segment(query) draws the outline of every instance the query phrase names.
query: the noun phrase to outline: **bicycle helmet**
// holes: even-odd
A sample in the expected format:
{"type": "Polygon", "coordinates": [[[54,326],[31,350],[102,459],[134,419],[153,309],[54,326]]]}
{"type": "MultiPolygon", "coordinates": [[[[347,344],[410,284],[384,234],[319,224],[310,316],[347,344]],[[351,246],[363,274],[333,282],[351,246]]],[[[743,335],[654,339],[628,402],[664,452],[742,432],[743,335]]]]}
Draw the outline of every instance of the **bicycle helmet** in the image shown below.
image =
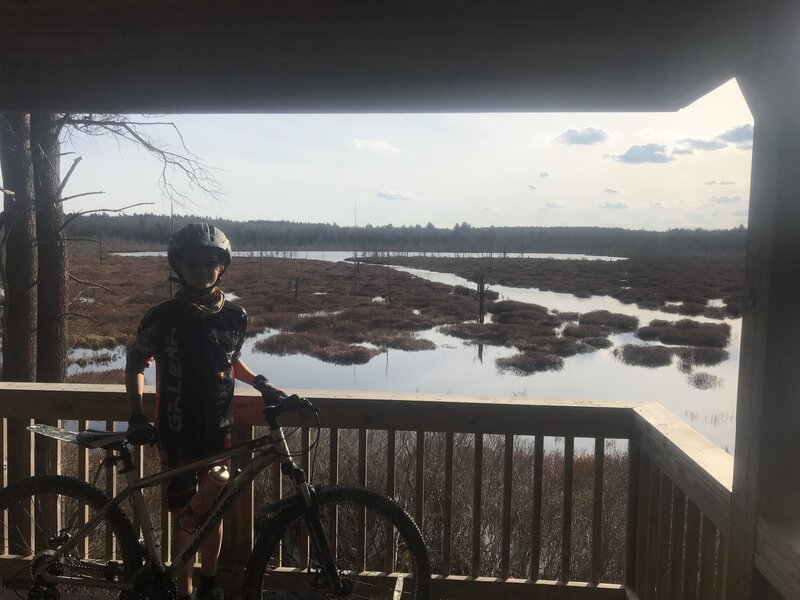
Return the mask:
{"type": "Polygon", "coordinates": [[[229,265],[232,257],[231,245],[226,235],[218,228],[207,223],[190,223],[181,228],[173,235],[168,248],[168,258],[169,264],[173,271],[180,274],[179,265],[182,254],[185,250],[192,248],[211,248],[217,250],[226,269],[229,265]]]}

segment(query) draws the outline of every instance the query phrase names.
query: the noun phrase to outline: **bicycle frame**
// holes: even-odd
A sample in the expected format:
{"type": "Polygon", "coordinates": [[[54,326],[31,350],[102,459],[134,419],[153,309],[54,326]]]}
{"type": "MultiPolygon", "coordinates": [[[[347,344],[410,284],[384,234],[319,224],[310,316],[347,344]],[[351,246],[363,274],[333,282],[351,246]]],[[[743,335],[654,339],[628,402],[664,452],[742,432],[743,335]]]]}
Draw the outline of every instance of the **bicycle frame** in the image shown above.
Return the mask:
{"type": "MultiPolygon", "coordinates": [[[[128,483],[127,488],[113,498],[98,511],[52,554],[51,559],[56,561],[73,551],[94,529],[109,511],[131,498],[134,510],[134,526],[138,525],[143,533],[145,554],[143,558],[159,571],[173,578],[191,563],[204,540],[223,517],[229,506],[252,482],[259,473],[279,459],[282,464],[282,472],[291,475],[300,496],[291,496],[267,505],[267,508],[284,507],[300,501],[309,509],[313,507],[312,488],[305,478],[296,475],[303,472],[295,465],[283,432],[283,427],[271,428],[267,435],[188,464],[164,470],[144,478],[139,478],[138,470],[134,465],[128,445],[122,444],[117,450],[119,454],[115,461],[121,461],[124,467],[119,472],[125,475],[128,483]],[[152,520],[145,507],[142,490],[160,484],[184,473],[198,470],[253,451],[255,456],[227,485],[208,513],[203,517],[183,549],[176,553],[171,564],[167,565],[163,562],[158,551],[152,520]]],[[[34,574],[51,583],[79,584],[83,586],[128,591],[133,589],[132,583],[59,576],[47,573],[48,561],[34,574]]]]}

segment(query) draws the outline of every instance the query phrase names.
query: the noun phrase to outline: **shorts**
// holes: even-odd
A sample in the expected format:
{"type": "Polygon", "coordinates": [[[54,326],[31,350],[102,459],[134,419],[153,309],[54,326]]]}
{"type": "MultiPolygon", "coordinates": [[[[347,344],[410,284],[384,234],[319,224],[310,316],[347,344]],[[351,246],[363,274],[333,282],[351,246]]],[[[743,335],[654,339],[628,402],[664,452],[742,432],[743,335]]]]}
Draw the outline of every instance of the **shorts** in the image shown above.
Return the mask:
{"type": "MultiPolygon", "coordinates": [[[[231,447],[231,437],[229,431],[220,431],[205,441],[201,447],[186,447],[179,444],[171,445],[161,449],[161,456],[162,466],[166,468],[177,467],[224,450],[231,447]]],[[[207,468],[194,472],[184,473],[170,480],[166,487],[168,509],[172,511],[182,509],[187,507],[192,497],[197,492],[197,485],[207,474],[207,468]]]]}

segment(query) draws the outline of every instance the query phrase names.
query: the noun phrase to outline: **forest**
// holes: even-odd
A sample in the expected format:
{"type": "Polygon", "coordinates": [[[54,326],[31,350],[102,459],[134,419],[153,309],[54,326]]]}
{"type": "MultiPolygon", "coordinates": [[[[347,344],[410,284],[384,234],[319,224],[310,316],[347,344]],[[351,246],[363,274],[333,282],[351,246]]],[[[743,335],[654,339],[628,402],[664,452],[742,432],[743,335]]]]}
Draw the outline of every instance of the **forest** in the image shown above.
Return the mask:
{"type": "MultiPolygon", "coordinates": [[[[654,255],[739,254],[744,252],[747,230],[743,227],[726,230],[680,229],[653,231],[603,227],[477,227],[463,222],[450,228],[436,227],[432,224],[396,227],[392,225],[341,226],[335,223],[308,223],[285,221],[235,221],[210,219],[232,239],[237,249],[272,250],[353,250],[373,252],[478,252],[509,256],[524,252],[597,254],[629,257],[654,255]]],[[[171,231],[189,222],[209,219],[205,217],[181,216],[171,222],[169,216],[152,214],[112,215],[103,213],[85,215],[69,221],[68,236],[73,239],[109,240],[115,245],[145,249],[166,248],[171,231]]]]}

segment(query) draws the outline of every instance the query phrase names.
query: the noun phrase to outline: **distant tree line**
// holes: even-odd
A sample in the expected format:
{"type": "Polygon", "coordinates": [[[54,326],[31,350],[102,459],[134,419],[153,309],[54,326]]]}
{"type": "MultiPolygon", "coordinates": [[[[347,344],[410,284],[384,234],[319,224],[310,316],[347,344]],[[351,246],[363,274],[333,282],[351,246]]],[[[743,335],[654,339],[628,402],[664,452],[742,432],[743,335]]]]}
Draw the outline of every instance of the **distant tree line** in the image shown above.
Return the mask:
{"type": "MultiPolygon", "coordinates": [[[[664,232],[603,227],[476,227],[466,223],[457,224],[452,228],[438,228],[431,224],[399,227],[391,225],[340,226],[336,224],[281,221],[247,221],[211,220],[233,240],[236,249],[271,250],[356,250],[360,252],[478,252],[502,256],[513,256],[523,252],[552,252],[631,256],[661,254],[740,253],[745,250],[746,230],[743,226],[727,230],[673,229],[664,232]]],[[[69,238],[102,238],[142,244],[156,248],[165,246],[169,241],[171,228],[176,229],[188,222],[208,219],[199,217],[175,217],[171,225],[169,216],[150,214],[124,215],[92,214],[70,221],[69,238]]]]}

